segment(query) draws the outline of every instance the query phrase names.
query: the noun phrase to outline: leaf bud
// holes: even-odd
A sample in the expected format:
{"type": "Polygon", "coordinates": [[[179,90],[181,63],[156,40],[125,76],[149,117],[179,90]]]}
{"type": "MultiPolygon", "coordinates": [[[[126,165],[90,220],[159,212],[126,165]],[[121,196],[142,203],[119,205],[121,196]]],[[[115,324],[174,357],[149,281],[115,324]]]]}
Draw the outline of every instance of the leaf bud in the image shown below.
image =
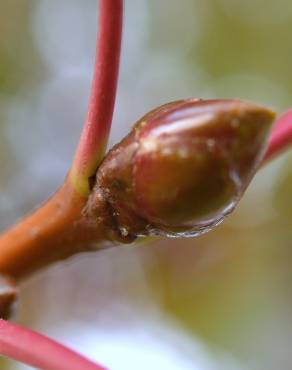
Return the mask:
{"type": "Polygon", "coordinates": [[[137,122],[130,133],[108,153],[97,172],[95,187],[92,194],[104,197],[111,211],[114,226],[122,237],[154,235],[179,236],[194,236],[207,231],[219,223],[234,209],[257,170],[263,156],[269,131],[274,115],[272,111],[252,103],[235,100],[207,100],[191,99],[166,104],[147,114],[137,122]]]}

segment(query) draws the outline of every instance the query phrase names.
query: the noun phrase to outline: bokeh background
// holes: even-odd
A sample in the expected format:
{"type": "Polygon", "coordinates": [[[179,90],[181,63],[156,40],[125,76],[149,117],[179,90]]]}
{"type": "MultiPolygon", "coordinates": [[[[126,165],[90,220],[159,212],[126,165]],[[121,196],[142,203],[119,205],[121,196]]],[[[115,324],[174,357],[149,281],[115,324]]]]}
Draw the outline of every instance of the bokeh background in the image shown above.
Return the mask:
{"type": "MultiPolygon", "coordinates": [[[[30,278],[21,285],[21,294],[15,318],[20,323],[50,335],[115,370],[153,369],[164,370],[290,370],[292,366],[292,206],[292,155],[287,153],[258,173],[237,210],[225,223],[209,234],[196,239],[182,240],[155,240],[135,246],[125,246],[78,257],[50,268],[30,278]]],[[[153,107],[172,100],[189,97],[233,97],[251,100],[270,106],[281,112],[292,105],[292,52],[291,43],[292,1],[285,0],[126,0],[124,37],[120,80],[111,143],[118,141],[138,118],[153,107]]],[[[62,182],[70,163],[85,115],[94,60],[97,4],[95,0],[0,0],[0,228],[4,229],[49,196],[62,182]]],[[[30,369],[22,365],[2,360],[1,369],[19,370],[30,369]]]]}

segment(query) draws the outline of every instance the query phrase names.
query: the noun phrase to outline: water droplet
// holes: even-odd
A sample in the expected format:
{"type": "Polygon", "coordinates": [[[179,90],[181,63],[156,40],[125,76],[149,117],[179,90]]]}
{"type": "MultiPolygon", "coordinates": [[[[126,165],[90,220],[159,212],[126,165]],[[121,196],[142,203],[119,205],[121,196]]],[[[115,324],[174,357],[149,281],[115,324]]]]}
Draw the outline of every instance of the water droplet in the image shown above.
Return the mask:
{"type": "Polygon", "coordinates": [[[121,235],[125,237],[129,235],[129,231],[124,227],[120,227],[119,230],[121,234],[121,235]]]}

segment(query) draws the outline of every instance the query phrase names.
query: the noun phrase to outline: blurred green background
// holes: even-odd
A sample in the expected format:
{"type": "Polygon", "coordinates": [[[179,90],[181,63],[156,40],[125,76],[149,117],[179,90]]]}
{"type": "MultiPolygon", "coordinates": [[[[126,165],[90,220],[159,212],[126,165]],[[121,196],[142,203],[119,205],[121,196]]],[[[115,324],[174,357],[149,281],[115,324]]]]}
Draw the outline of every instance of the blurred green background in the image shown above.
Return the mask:
{"type": "MultiPolygon", "coordinates": [[[[23,283],[15,318],[18,322],[44,332],[108,366],[113,370],[149,369],[170,370],[290,370],[292,366],[292,249],[291,207],[292,185],[291,154],[287,153],[258,173],[237,210],[225,223],[209,234],[196,239],[180,240],[155,240],[135,246],[121,247],[78,257],[42,272],[23,283]]],[[[140,116],[154,107],[172,100],[189,97],[222,97],[243,98],[271,106],[280,112],[292,106],[292,50],[291,43],[292,1],[284,0],[126,0],[122,63],[117,103],[111,138],[111,145],[123,136],[140,116]]],[[[96,0],[0,0],[0,149],[1,159],[0,198],[1,230],[5,228],[49,196],[62,182],[70,163],[86,111],[94,57],[96,26],[96,0]]],[[[30,369],[23,365],[2,361],[0,369],[30,369]]]]}

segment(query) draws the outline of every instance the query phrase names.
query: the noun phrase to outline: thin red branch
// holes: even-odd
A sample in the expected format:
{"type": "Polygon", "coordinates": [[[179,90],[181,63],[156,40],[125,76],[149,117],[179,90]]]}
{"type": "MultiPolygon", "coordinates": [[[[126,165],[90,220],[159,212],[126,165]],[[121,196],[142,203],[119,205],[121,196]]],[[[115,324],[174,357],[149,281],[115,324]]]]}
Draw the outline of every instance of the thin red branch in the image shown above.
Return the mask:
{"type": "Polygon", "coordinates": [[[99,31],[97,42],[96,60],[88,112],[84,127],[76,153],[71,172],[75,186],[84,195],[88,195],[88,179],[95,174],[97,168],[105,153],[111,126],[115,100],[119,68],[123,19],[123,0],[100,0],[99,31]]]}
{"type": "Polygon", "coordinates": [[[277,156],[289,147],[292,146],[292,109],[286,112],[282,115],[279,118],[274,125],[270,139],[268,144],[268,148],[264,158],[264,164],[268,161],[277,156]]]}
{"type": "Polygon", "coordinates": [[[105,368],[90,361],[84,357],[45,336],[28,329],[18,326],[10,322],[0,320],[0,354],[7,357],[26,364],[33,367],[43,370],[105,370],[105,368]]]}

